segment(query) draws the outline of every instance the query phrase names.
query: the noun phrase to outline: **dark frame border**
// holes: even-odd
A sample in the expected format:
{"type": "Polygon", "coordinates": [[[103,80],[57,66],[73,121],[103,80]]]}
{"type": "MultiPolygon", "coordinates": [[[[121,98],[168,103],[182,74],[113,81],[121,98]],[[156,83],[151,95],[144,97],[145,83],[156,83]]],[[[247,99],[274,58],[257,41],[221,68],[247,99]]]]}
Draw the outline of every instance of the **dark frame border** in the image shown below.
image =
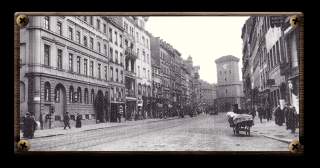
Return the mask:
{"type": "Polygon", "coordinates": [[[108,155],[178,155],[219,155],[223,156],[238,155],[258,156],[256,155],[269,156],[300,156],[304,154],[304,82],[304,14],[301,12],[16,12],[14,15],[14,141],[14,153],[17,155],[87,155],[95,156],[108,155]],[[291,152],[270,151],[258,152],[254,151],[250,152],[233,151],[229,152],[225,151],[196,151],[192,152],[186,151],[164,152],[155,152],[151,151],[145,152],[140,151],[134,152],[115,152],[111,151],[101,152],[72,152],[74,151],[66,152],[20,152],[17,148],[17,144],[20,139],[20,94],[19,90],[20,90],[19,84],[20,78],[20,28],[15,21],[20,14],[24,14],[28,16],[97,16],[101,16],[105,15],[110,16],[123,16],[127,15],[136,16],[288,16],[297,15],[302,19],[299,28],[299,116],[299,140],[302,144],[301,150],[295,154],[291,152]]]}

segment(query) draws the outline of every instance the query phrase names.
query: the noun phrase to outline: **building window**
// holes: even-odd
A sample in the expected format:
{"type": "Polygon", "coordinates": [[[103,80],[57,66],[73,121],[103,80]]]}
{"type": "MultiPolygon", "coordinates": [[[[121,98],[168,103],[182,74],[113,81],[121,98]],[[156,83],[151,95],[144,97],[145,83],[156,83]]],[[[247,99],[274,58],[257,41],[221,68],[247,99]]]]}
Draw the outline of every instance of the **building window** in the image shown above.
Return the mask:
{"type": "Polygon", "coordinates": [[[84,75],[87,76],[87,59],[84,59],[84,75]]]}
{"type": "Polygon", "coordinates": [[[143,68],[143,78],[146,78],[146,70],[147,69],[143,68]]]}
{"type": "Polygon", "coordinates": [[[92,88],[91,93],[91,103],[93,103],[94,99],[94,90],[92,88]]]}
{"type": "Polygon", "coordinates": [[[87,46],[87,38],[88,37],[84,36],[84,46],[88,47],[87,46]]]}
{"type": "Polygon", "coordinates": [[[111,79],[109,80],[113,81],[113,67],[110,67],[110,75],[111,79]]]}
{"type": "Polygon", "coordinates": [[[113,29],[109,28],[109,41],[112,42],[112,30],[113,29]]]}
{"type": "Polygon", "coordinates": [[[111,94],[110,92],[111,98],[112,101],[114,98],[114,88],[111,88],[111,94]]]}
{"type": "Polygon", "coordinates": [[[122,47],[122,35],[120,35],[119,38],[120,38],[120,42],[118,43],[120,43],[120,47],[122,47]]]}
{"type": "Polygon", "coordinates": [[[70,86],[69,91],[69,101],[70,103],[74,102],[74,91],[73,86],[70,86]]]}
{"type": "Polygon", "coordinates": [[[93,39],[94,38],[90,37],[90,48],[93,49],[93,39]]]}
{"type": "Polygon", "coordinates": [[[84,21],[88,22],[87,21],[87,17],[85,16],[84,16],[84,21]]]}
{"type": "Polygon", "coordinates": [[[138,43],[139,41],[139,35],[137,31],[136,35],[136,39],[138,43]]]}
{"type": "Polygon", "coordinates": [[[148,41],[148,39],[146,39],[146,44],[147,48],[149,48],[148,41]]]}
{"type": "Polygon", "coordinates": [[[148,81],[149,79],[149,69],[148,72],[147,76],[148,74],[148,81]]]}
{"type": "Polygon", "coordinates": [[[44,23],[45,29],[50,30],[49,25],[50,27],[49,22],[49,16],[45,16],[44,19],[44,23]]]}
{"type": "Polygon", "coordinates": [[[118,51],[115,51],[115,62],[118,63],[118,51]]]}
{"type": "Polygon", "coordinates": [[[140,77],[140,67],[138,65],[138,77],[140,77]]]}
{"type": "Polygon", "coordinates": [[[82,102],[81,95],[81,89],[82,88],[78,87],[77,92],[76,96],[77,94],[77,102],[81,102],[80,103],[82,102]]]}
{"type": "Polygon", "coordinates": [[[106,24],[103,24],[103,31],[106,35],[106,24]]]}
{"type": "Polygon", "coordinates": [[[122,64],[123,56],[121,52],[120,55],[120,64],[122,64]]]}
{"type": "Polygon", "coordinates": [[[48,82],[46,82],[44,87],[45,89],[45,101],[50,101],[50,89],[51,91],[50,87],[50,83],[48,82]]]}
{"type": "Polygon", "coordinates": [[[77,60],[77,73],[81,74],[80,73],[80,57],[78,55],[77,60]]]}
{"type": "Polygon", "coordinates": [[[72,36],[73,36],[72,32],[73,34],[73,31],[71,27],[69,27],[69,39],[72,40],[73,40],[72,36]]]}
{"type": "Polygon", "coordinates": [[[110,60],[113,61],[113,50],[114,49],[110,48],[110,55],[109,53],[110,57],[110,60]]]}
{"type": "Polygon", "coordinates": [[[85,119],[89,119],[89,115],[87,113],[85,116],[85,119]]]}
{"type": "Polygon", "coordinates": [[[276,45],[276,52],[277,58],[277,62],[280,62],[280,56],[279,47],[279,43],[277,40],[276,45]]]}
{"type": "Polygon", "coordinates": [[[107,57],[107,47],[108,46],[104,45],[104,50],[107,57]]]}
{"type": "Polygon", "coordinates": [[[59,115],[55,115],[55,121],[61,121],[61,116],[59,115]]]}
{"type": "Polygon", "coordinates": [[[20,102],[25,102],[25,86],[24,82],[21,82],[20,80],[20,102]]]}
{"type": "Polygon", "coordinates": [[[149,61],[149,54],[147,54],[147,63],[151,63],[149,61]]]}
{"type": "Polygon", "coordinates": [[[44,45],[44,50],[45,48],[44,53],[45,51],[44,56],[44,64],[48,66],[50,65],[50,61],[49,63],[50,57],[50,46],[48,45],[44,45]]]}
{"type": "Polygon", "coordinates": [[[62,35],[62,31],[61,26],[62,28],[62,24],[59,20],[57,23],[57,31],[59,35],[62,35]]]}
{"type": "Polygon", "coordinates": [[[80,44],[80,32],[78,30],[76,33],[76,39],[79,44],[80,44]]]}
{"type": "Polygon", "coordinates": [[[139,49],[137,47],[137,54],[139,60],[139,49]]]}
{"type": "Polygon", "coordinates": [[[101,20],[97,19],[97,29],[100,30],[100,21],[101,20]]]}
{"type": "Polygon", "coordinates": [[[101,78],[101,64],[98,64],[98,76],[100,80],[101,78]]]}
{"type": "Polygon", "coordinates": [[[93,17],[92,16],[88,17],[90,18],[90,25],[93,25],[93,17]]]}
{"type": "Polygon", "coordinates": [[[145,44],[145,39],[143,35],[142,37],[142,42],[144,46],[145,44]]]}
{"type": "Polygon", "coordinates": [[[121,83],[123,83],[123,71],[121,71],[121,83]]]}
{"type": "Polygon", "coordinates": [[[118,82],[118,69],[116,69],[116,82],[118,82]]]}
{"type": "Polygon", "coordinates": [[[100,47],[100,43],[98,41],[97,45],[97,49],[100,54],[101,52],[100,47]]]}
{"type": "Polygon", "coordinates": [[[55,92],[55,101],[58,102],[60,101],[60,88],[58,87],[56,87],[55,92]]]}
{"type": "Polygon", "coordinates": [[[115,44],[118,45],[117,40],[117,32],[115,30],[115,44]]]}
{"type": "Polygon", "coordinates": [[[72,72],[73,70],[73,54],[70,53],[69,56],[69,71],[72,72]]]}
{"type": "Polygon", "coordinates": [[[142,61],[146,62],[145,51],[143,51],[143,58],[144,60],[142,61]]]}
{"type": "Polygon", "coordinates": [[[107,66],[105,66],[105,80],[107,80],[107,66]]]}
{"type": "Polygon", "coordinates": [[[89,89],[85,88],[85,92],[84,101],[86,103],[88,103],[88,90],[89,89]]]}
{"type": "Polygon", "coordinates": [[[90,69],[91,77],[95,76],[94,75],[94,71],[93,73],[94,68],[93,65],[93,61],[90,61],[90,69]]]}

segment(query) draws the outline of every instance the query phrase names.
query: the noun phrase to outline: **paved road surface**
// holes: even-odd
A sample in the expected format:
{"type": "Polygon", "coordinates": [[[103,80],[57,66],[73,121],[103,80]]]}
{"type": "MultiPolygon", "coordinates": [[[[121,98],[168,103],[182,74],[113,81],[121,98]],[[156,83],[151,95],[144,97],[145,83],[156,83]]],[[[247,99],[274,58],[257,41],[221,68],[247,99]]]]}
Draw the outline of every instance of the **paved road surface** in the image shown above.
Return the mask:
{"type": "Polygon", "coordinates": [[[28,139],[31,145],[29,151],[289,151],[287,143],[268,138],[254,134],[255,130],[253,125],[251,129],[251,136],[245,136],[245,131],[240,131],[240,136],[233,135],[232,127],[229,126],[225,113],[217,115],[201,115],[192,118],[188,117],[171,120],[162,120],[154,122],[144,123],[137,121],[137,124],[129,126],[121,126],[104,128],[93,130],[67,134],[58,136],[35,139],[28,139]]]}

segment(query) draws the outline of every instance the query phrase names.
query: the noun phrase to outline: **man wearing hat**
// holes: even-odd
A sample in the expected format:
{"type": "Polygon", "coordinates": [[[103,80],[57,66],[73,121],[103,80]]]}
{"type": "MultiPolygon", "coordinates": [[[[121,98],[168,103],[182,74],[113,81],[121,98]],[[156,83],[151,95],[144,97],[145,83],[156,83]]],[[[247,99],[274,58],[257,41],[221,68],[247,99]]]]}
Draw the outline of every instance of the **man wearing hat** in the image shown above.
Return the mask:
{"type": "Polygon", "coordinates": [[[34,136],[35,127],[37,126],[36,120],[35,119],[33,115],[32,115],[28,112],[26,112],[26,116],[24,122],[24,132],[23,137],[28,138],[33,138],[34,136]]]}
{"type": "Polygon", "coordinates": [[[71,129],[70,124],[70,116],[67,111],[66,114],[64,118],[64,124],[65,124],[64,128],[65,130],[68,125],[69,129],[71,129]]]}

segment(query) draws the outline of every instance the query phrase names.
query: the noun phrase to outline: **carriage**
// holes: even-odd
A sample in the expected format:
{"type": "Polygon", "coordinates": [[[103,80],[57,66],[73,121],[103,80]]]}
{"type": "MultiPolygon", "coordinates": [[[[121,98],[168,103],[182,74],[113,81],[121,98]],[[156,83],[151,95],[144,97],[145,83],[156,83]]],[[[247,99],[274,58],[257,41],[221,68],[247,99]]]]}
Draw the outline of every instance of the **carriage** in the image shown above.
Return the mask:
{"type": "Polygon", "coordinates": [[[250,128],[254,125],[253,122],[252,116],[247,114],[236,114],[232,112],[228,112],[227,114],[230,127],[234,127],[233,128],[234,135],[239,135],[239,131],[245,131],[246,135],[250,136],[250,128]]]}

